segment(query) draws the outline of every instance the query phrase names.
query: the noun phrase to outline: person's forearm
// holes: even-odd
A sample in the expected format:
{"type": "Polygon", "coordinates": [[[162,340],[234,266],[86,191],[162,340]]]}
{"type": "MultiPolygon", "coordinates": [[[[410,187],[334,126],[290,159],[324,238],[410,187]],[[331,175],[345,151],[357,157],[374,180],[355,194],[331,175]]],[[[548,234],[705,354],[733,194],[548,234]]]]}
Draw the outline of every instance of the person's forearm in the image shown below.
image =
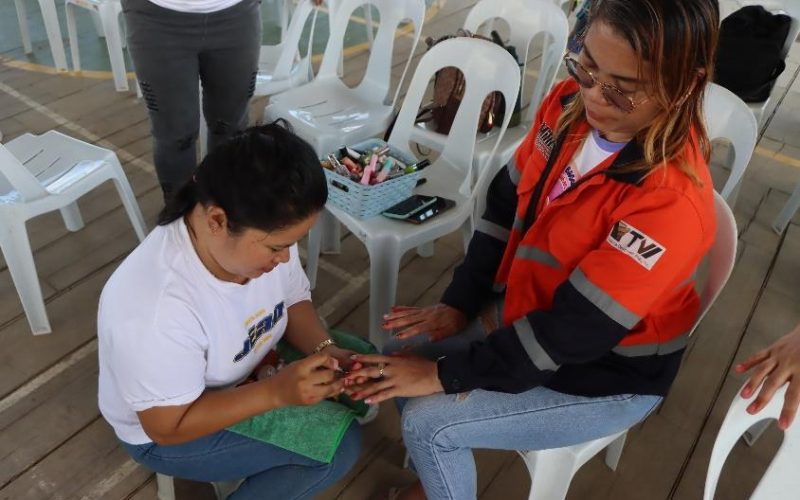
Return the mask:
{"type": "Polygon", "coordinates": [[[171,431],[156,435],[148,431],[149,437],[158,444],[165,445],[181,444],[205,436],[215,433],[241,421],[285,405],[278,400],[277,393],[273,388],[271,378],[225,390],[207,390],[199,398],[189,405],[183,416],[171,431]]]}
{"type": "Polygon", "coordinates": [[[310,354],[322,342],[331,337],[322,325],[313,304],[309,301],[304,301],[288,307],[288,324],[284,335],[284,339],[296,348],[305,354],[310,354]]]}

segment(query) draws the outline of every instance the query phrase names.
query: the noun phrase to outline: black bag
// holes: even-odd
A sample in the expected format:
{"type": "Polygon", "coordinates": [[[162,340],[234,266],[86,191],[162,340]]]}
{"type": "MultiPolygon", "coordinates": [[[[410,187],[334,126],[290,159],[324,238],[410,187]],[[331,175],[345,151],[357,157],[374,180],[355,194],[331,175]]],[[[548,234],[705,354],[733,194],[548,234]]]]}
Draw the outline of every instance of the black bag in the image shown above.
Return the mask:
{"type": "Polygon", "coordinates": [[[777,78],[786,69],[782,51],[791,26],[791,17],[782,14],[774,15],[760,6],[746,6],[722,20],[715,70],[715,82],[730,90],[746,102],[763,102],[768,98],[777,78]]]}

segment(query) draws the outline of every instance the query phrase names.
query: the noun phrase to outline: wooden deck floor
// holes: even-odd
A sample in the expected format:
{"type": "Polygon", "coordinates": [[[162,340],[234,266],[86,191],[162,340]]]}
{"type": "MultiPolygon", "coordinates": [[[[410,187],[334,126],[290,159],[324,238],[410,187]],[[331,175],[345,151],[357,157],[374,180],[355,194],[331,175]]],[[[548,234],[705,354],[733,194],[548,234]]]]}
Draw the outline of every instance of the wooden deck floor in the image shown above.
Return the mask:
{"type": "MultiPolygon", "coordinates": [[[[0,260],[0,458],[0,499],[156,499],[154,476],[127,457],[97,410],[96,305],[103,283],[137,242],[113,189],[107,184],[79,201],[86,228],[70,234],[55,213],[32,221],[28,226],[53,331],[52,335],[32,337],[5,264],[0,260]]],[[[740,246],[736,269],[726,289],[694,337],[677,381],[661,409],[631,432],[617,472],[611,472],[597,456],[579,471],[570,489],[569,499],[700,499],[713,439],[742,378],[731,373],[732,364],[777,338],[800,320],[800,217],[796,217],[785,233],[777,236],[769,227],[800,176],[800,84],[797,80],[800,51],[796,43],[786,71],[779,81],[769,122],[751,163],[735,211],[739,226],[740,246]]],[[[0,128],[7,141],[24,132],[40,133],[53,129],[117,151],[151,227],[162,200],[153,171],[148,123],[143,104],[132,94],[115,93],[110,80],[25,70],[0,54],[0,128]]],[[[341,255],[324,256],[314,300],[330,325],[367,335],[368,260],[363,246],[353,236],[344,236],[341,255]]],[[[412,475],[400,467],[403,451],[398,429],[398,416],[392,405],[385,404],[377,421],[366,427],[362,458],[348,476],[320,497],[326,499],[363,500],[389,486],[411,482],[412,475]]],[[[463,253],[456,235],[437,241],[435,257],[405,256],[400,276],[398,303],[427,304],[437,300],[463,253]]],[[[771,428],[754,447],[736,446],[723,475],[717,499],[747,499],[782,437],[771,428]]],[[[513,452],[477,452],[481,499],[513,500],[526,498],[530,481],[523,465],[513,452]]],[[[474,0],[444,0],[435,2],[423,35],[448,34],[461,24],[474,0]]],[[[179,499],[212,499],[209,485],[178,481],[179,499]]],[[[354,53],[344,62],[348,81],[358,80],[368,56],[364,53],[354,53]]],[[[253,103],[253,116],[260,116],[264,99],[253,103]]],[[[404,59],[395,60],[393,75],[398,79],[404,59]]],[[[408,48],[408,40],[401,37],[396,53],[408,48]]]]}

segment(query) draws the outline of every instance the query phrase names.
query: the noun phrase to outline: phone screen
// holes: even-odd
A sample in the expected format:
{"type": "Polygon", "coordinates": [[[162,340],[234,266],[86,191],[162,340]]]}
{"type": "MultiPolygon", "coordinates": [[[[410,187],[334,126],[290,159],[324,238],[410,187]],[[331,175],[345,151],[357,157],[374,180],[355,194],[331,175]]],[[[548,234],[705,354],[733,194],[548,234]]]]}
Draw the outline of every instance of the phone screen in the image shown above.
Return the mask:
{"type": "Polygon", "coordinates": [[[437,201],[437,197],[433,196],[419,195],[412,195],[412,196],[391,207],[382,213],[383,215],[391,218],[404,219],[417,212],[427,207],[432,205],[437,201]]]}

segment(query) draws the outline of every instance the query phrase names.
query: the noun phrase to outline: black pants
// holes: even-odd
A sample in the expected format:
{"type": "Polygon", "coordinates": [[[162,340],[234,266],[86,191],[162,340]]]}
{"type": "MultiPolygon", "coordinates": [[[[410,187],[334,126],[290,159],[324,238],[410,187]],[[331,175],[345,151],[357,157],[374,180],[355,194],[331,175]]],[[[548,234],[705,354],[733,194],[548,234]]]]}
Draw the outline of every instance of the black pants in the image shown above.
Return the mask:
{"type": "Polygon", "coordinates": [[[209,130],[208,151],[247,125],[248,102],[253,93],[261,42],[261,27],[260,0],[244,0],[227,9],[206,14],[178,12],[160,7],[146,0],[121,0],[128,31],[128,47],[149,113],[154,141],[154,161],[159,180],[166,197],[191,177],[197,162],[195,146],[199,131],[199,80],[203,88],[203,110],[209,130]]]}

